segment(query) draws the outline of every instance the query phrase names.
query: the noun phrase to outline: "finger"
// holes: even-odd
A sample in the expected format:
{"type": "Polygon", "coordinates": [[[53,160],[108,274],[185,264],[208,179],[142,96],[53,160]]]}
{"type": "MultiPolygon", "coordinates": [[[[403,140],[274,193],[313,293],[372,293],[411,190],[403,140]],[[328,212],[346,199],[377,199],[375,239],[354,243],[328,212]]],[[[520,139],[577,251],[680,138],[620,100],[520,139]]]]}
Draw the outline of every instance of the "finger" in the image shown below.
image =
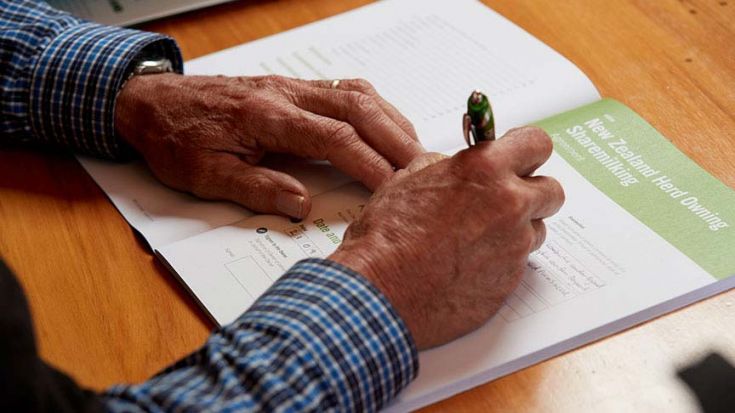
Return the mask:
{"type": "Polygon", "coordinates": [[[395,183],[396,179],[401,179],[412,174],[420,171],[427,167],[432,165],[442,160],[449,158],[448,156],[440,153],[430,152],[421,155],[412,161],[407,167],[396,172],[392,179],[395,183]]]}
{"type": "Polygon", "coordinates": [[[208,199],[227,200],[235,202],[254,211],[266,213],[274,213],[300,219],[305,217],[311,210],[311,200],[308,192],[304,185],[296,179],[289,175],[266,168],[254,166],[240,160],[237,156],[229,154],[214,155],[206,163],[204,167],[208,172],[196,180],[193,190],[195,195],[208,199]]]}
{"type": "Polygon", "coordinates": [[[542,129],[534,127],[523,127],[510,130],[492,146],[497,153],[497,156],[506,159],[509,163],[510,168],[520,177],[529,176],[549,158],[553,149],[553,145],[551,139],[542,129]]]}
{"type": "Polygon", "coordinates": [[[404,168],[416,157],[424,152],[420,144],[408,135],[389,117],[384,112],[373,98],[360,92],[330,89],[304,88],[295,99],[295,104],[303,109],[317,114],[346,122],[352,125],[362,139],[384,157],[397,167],[404,168]]]}
{"type": "Polygon", "coordinates": [[[536,251],[542,246],[546,239],[546,235],[547,233],[545,223],[540,219],[536,219],[531,221],[531,225],[533,229],[535,234],[534,243],[530,251],[536,251]]]}
{"type": "Polygon", "coordinates": [[[289,118],[287,127],[300,138],[299,145],[288,148],[287,152],[296,155],[309,158],[329,161],[332,165],[366,185],[370,190],[375,190],[394,174],[394,169],[386,159],[363,141],[356,131],[350,124],[322,116],[306,111],[301,111],[298,115],[289,118]]]}
{"type": "Polygon", "coordinates": [[[421,155],[413,160],[405,169],[408,173],[414,173],[419,171],[440,161],[448,158],[448,156],[440,153],[433,152],[429,152],[421,155]]]}
{"type": "Polygon", "coordinates": [[[531,203],[530,201],[529,211],[531,219],[538,219],[550,217],[560,210],[565,200],[564,190],[557,180],[553,178],[545,176],[535,176],[523,178],[526,187],[530,189],[531,203]]]}
{"type": "MultiPolygon", "coordinates": [[[[413,125],[398,109],[382,97],[372,85],[371,83],[363,79],[346,79],[340,80],[337,89],[344,90],[358,91],[372,96],[389,117],[408,135],[415,140],[419,141],[417,134],[413,125]]],[[[327,88],[331,89],[333,81],[323,81],[309,81],[314,85],[321,88],[327,88]]]]}
{"type": "Polygon", "coordinates": [[[424,152],[423,147],[388,116],[375,99],[369,95],[356,91],[348,91],[331,89],[305,88],[293,98],[295,104],[305,110],[324,116],[329,117],[349,123],[355,128],[364,141],[374,148],[394,165],[400,168],[404,168],[417,156],[424,152]]]}

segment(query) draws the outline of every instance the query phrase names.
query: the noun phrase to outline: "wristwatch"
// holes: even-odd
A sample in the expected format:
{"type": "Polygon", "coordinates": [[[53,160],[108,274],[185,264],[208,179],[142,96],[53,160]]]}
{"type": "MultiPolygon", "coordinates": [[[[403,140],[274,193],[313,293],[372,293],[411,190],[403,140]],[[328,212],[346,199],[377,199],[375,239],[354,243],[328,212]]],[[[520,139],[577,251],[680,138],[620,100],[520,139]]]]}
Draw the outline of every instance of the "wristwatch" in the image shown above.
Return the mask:
{"type": "Polygon", "coordinates": [[[118,96],[129,80],[136,76],[143,75],[169,73],[174,72],[172,62],[166,58],[142,58],[132,63],[131,68],[128,68],[128,74],[124,78],[118,89],[117,93],[118,96]]]}
{"type": "Polygon", "coordinates": [[[141,75],[156,74],[174,72],[171,61],[166,58],[161,58],[159,59],[143,59],[135,63],[134,67],[129,76],[128,79],[134,76],[141,75]]]}

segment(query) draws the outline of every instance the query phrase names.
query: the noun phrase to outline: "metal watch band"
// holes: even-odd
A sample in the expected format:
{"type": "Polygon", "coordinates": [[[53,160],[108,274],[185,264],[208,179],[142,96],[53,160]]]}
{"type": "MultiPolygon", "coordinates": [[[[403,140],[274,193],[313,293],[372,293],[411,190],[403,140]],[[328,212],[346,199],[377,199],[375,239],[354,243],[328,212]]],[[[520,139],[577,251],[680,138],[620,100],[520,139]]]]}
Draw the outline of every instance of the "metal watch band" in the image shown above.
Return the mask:
{"type": "Polygon", "coordinates": [[[147,59],[139,61],[135,66],[130,76],[144,75],[153,74],[166,73],[173,72],[173,68],[172,64],[170,60],[165,58],[160,59],[147,59]]]}

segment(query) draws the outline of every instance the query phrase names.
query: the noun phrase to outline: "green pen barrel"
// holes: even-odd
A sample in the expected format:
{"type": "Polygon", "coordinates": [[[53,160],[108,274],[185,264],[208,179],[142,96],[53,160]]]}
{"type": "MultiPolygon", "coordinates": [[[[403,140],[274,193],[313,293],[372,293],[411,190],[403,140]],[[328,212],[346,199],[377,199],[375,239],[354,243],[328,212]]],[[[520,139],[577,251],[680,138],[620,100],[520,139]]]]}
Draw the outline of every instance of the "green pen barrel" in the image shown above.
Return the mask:
{"type": "Polygon", "coordinates": [[[483,141],[494,140],[495,138],[494,118],[489,100],[486,95],[478,91],[474,91],[470,96],[467,103],[467,113],[469,116],[476,132],[474,137],[477,142],[483,141]]]}

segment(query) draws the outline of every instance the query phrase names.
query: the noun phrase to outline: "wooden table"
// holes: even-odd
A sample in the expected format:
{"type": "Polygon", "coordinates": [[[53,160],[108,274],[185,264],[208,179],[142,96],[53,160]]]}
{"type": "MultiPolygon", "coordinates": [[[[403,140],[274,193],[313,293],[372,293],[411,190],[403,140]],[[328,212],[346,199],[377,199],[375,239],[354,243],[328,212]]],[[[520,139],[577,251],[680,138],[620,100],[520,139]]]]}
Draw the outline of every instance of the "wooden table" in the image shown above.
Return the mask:
{"type": "MultiPolygon", "coordinates": [[[[3,150],[0,155],[0,253],[18,273],[32,306],[42,355],[86,386],[99,389],[117,382],[140,381],[202,344],[212,327],[185,292],[143,246],[104,195],[71,156],[3,150]]],[[[493,1],[485,3],[571,59],[589,76],[604,96],[614,97],[632,107],[698,163],[733,188],[735,182],[735,1],[699,0],[493,1]]],[[[697,403],[675,375],[676,369],[695,361],[712,349],[735,361],[735,290],[469,391],[431,407],[427,411],[620,411],[627,408],[633,411],[692,411],[697,403]]],[[[280,1],[241,1],[144,25],[144,29],[170,34],[180,42],[185,58],[192,58],[308,23],[368,3],[363,0],[288,0],[280,1]]]]}

